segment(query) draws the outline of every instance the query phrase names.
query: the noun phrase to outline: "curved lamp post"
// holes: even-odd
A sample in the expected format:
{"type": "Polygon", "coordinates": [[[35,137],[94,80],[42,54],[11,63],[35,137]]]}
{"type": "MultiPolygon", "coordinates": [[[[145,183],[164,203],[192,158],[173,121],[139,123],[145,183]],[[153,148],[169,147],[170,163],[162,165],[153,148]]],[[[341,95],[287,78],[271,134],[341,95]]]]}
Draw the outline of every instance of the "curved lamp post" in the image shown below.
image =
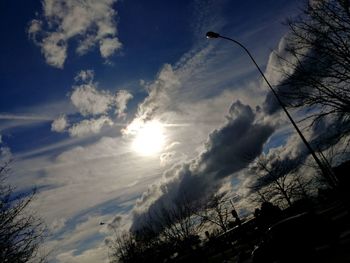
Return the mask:
{"type": "Polygon", "coordinates": [[[213,32],[209,31],[211,32],[207,32],[206,37],[209,38],[220,38],[233,42],[245,50],[245,51],[248,55],[258,70],[275,97],[290,121],[303,142],[306,147],[321,170],[324,177],[328,179],[333,186],[336,186],[336,180],[331,170],[327,165],[323,164],[316,154],[315,152],[304,136],[287,110],[286,107],[279,97],[277,93],[273,88],[262,71],[249,51],[245,46],[236,40],[233,39],[228,37],[222,36],[220,34],[213,32]]]}

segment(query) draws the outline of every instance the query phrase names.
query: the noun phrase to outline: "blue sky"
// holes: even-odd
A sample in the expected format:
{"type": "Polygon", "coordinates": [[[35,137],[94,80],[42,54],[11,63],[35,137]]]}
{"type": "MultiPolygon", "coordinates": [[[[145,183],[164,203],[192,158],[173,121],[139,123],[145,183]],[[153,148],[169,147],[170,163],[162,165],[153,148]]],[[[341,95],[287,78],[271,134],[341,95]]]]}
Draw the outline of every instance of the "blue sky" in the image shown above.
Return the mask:
{"type": "MultiPolygon", "coordinates": [[[[256,106],[262,106],[267,91],[256,70],[242,50],[222,40],[207,40],[204,34],[210,30],[238,39],[250,50],[263,70],[274,67],[269,53],[277,48],[288,29],[280,23],[297,13],[298,1],[279,0],[259,1],[255,0],[241,1],[177,1],[105,0],[101,1],[49,0],[29,1],[4,1],[0,3],[2,31],[0,73],[0,128],[2,153],[13,157],[11,182],[21,192],[36,186],[39,192],[33,206],[45,220],[52,234],[46,244],[45,250],[51,251],[51,262],[96,262],[107,258],[106,238],[111,234],[107,226],[100,226],[99,222],[111,222],[120,216],[122,228],[130,227],[142,212],[160,199],[168,200],[167,193],[159,193],[158,185],[169,185],[163,173],[176,173],[175,164],[185,169],[192,162],[203,163],[208,171],[223,174],[223,181],[213,183],[213,178],[204,178],[206,190],[213,191],[224,185],[239,181],[233,174],[242,172],[243,164],[228,165],[228,161],[220,163],[228,168],[218,172],[213,162],[222,154],[220,143],[234,129],[238,141],[231,141],[229,152],[240,153],[239,141],[251,142],[261,146],[250,150],[255,154],[286,143],[290,133],[279,115],[268,116],[255,111],[256,106]],[[153,121],[160,126],[164,142],[157,151],[146,156],[133,148],[133,144],[144,124],[153,121]],[[239,121],[250,120],[245,137],[241,137],[239,121]],[[252,128],[262,131],[260,135],[252,132],[252,128]]],[[[265,72],[275,83],[278,78],[271,69],[265,72]]]]}

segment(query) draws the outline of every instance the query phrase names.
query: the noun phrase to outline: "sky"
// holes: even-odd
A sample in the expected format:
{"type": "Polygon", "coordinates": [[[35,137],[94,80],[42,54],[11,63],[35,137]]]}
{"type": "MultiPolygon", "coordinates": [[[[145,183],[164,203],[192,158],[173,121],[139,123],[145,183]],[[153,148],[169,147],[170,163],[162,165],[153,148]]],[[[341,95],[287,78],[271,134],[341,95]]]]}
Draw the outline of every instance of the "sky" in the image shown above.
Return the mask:
{"type": "Polygon", "coordinates": [[[24,1],[1,1],[0,6],[1,18],[0,105],[0,140],[1,158],[12,158],[10,182],[23,196],[34,187],[39,191],[31,206],[46,221],[50,235],[43,248],[50,253],[50,262],[105,262],[108,258],[107,244],[113,224],[125,229],[136,229],[142,225],[143,216],[147,210],[155,210],[184,193],[194,200],[225,188],[240,189],[251,179],[243,172],[252,160],[261,154],[276,151],[282,156],[295,156],[303,149],[278,109],[256,69],[242,49],[222,39],[205,39],[205,33],[210,30],[237,39],[248,48],[272,84],[278,84],[283,77],[275,70],[280,67],[271,51],[282,52],[288,30],[282,22],[298,13],[299,1],[277,0],[258,1],[200,0],[189,1],[93,0],[28,0],[24,1]]]}

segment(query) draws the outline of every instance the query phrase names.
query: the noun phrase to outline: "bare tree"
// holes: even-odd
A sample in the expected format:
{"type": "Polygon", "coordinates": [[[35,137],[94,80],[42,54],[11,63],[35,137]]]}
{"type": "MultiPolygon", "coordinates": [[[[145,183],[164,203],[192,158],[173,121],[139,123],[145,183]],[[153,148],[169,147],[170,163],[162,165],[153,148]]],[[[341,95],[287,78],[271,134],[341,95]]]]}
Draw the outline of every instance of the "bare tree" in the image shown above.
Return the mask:
{"type": "Polygon", "coordinates": [[[250,202],[258,206],[259,206],[264,203],[267,203],[271,201],[273,196],[273,193],[269,191],[265,188],[260,185],[260,186],[257,184],[253,184],[253,185],[249,187],[251,189],[252,193],[248,196],[250,202]]]}
{"type": "Polygon", "coordinates": [[[119,233],[116,229],[114,232],[114,238],[109,246],[111,251],[110,258],[110,262],[162,262],[176,252],[181,253],[188,251],[192,246],[197,244],[199,240],[198,234],[201,227],[200,221],[195,213],[196,209],[189,201],[184,198],[168,205],[163,204],[159,206],[157,210],[149,210],[143,217],[142,226],[133,232],[125,232],[119,233]]]}
{"type": "Polygon", "coordinates": [[[130,232],[124,231],[120,233],[120,232],[116,231],[114,234],[114,239],[109,243],[109,247],[111,252],[109,255],[109,259],[111,263],[124,262],[122,263],[131,262],[138,262],[138,260],[137,260],[141,250],[137,243],[134,235],[130,232]]]}
{"type": "Polygon", "coordinates": [[[181,249],[191,244],[200,231],[201,227],[200,221],[196,213],[195,213],[197,209],[194,204],[190,202],[184,197],[180,200],[177,200],[171,207],[163,205],[158,214],[154,215],[154,222],[160,226],[162,230],[160,237],[171,242],[176,246],[181,249]]]}
{"type": "Polygon", "coordinates": [[[234,220],[239,220],[237,215],[235,213],[235,208],[230,197],[229,197],[227,192],[219,193],[213,195],[205,201],[201,208],[196,214],[201,218],[203,225],[208,223],[213,225],[219,228],[223,232],[227,232],[227,231],[234,220]]]}
{"type": "Polygon", "coordinates": [[[313,175],[304,176],[296,173],[292,173],[291,175],[292,179],[295,183],[295,187],[293,193],[293,198],[294,200],[303,199],[309,199],[311,194],[315,189],[315,186],[317,186],[317,181],[318,177],[316,177],[313,175]]]}
{"type": "Polygon", "coordinates": [[[45,235],[45,228],[43,222],[35,216],[33,212],[29,211],[28,207],[35,195],[34,189],[27,197],[19,197],[14,195],[14,189],[4,183],[9,170],[9,162],[4,162],[0,168],[0,262],[12,262],[16,263],[25,262],[42,262],[46,259],[38,254],[39,247],[42,242],[45,235]]]}
{"type": "Polygon", "coordinates": [[[310,126],[314,127],[319,121],[331,118],[333,122],[332,132],[328,131],[326,140],[330,141],[330,139],[337,141],[350,132],[350,125],[349,121],[350,113],[350,21],[349,0],[332,0],[326,1],[320,0],[318,1],[305,1],[307,2],[302,15],[287,22],[291,31],[287,38],[288,45],[282,56],[279,56],[281,62],[287,66],[288,70],[284,71],[285,75],[285,80],[278,86],[278,91],[287,105],[291,107],[306,109],[310,114],[304,119],[311,119],[310,126]]]}
{"type": "Polygon", "coordinates": [[[306,185],[300,177],[300,175],[293,176],[295,169],[292,168],[279,160],[277,160],[270,164],[266,158],[260,157],[256,163],[256,168],[255,168],[258,179],[251,188],[257,196],[257,200],[261,200],[261,203],[266,202],[270,202],[272,201],[277,204],[283,206],[287,203],[287,206],[291,206],[293,201],[299,197],[300,193],[306,194],[306,185]]]}
{"type": "MultiPolygon", "coordinates": [[[[350,156],[348,146],[345,138],[343,138],[338,144],[332,145],[323,151],[319,149],[318,154],[322,159],[326,163],[330,165],[328,166],[333,168],[332,169],[342,163],[349,159],[350,156]]],[[[325,177],[324,179],[322,172],[319,167],[311,160],[306,160],[303,164],[304,166],[309,167],[316,171],[316,176],[312,182],[314,186],[316,186],[319,188],[332,188],[333,186],[325,177]]],[[[338,182],[338,178],[336,176],[334,179],[338,182]]]]}

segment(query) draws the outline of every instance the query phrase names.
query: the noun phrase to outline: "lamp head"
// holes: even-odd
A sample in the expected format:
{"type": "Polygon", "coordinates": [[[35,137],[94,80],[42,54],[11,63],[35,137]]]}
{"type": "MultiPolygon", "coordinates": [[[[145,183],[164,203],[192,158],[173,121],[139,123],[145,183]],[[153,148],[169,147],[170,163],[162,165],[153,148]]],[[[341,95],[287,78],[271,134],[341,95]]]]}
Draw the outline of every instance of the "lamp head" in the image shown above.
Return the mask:
{"type": "Polygon", "coordinates": [[[221,36],[217,33],[210,31],[206,33],[206,37],[209,38],[217,38],[221,36]]]}

